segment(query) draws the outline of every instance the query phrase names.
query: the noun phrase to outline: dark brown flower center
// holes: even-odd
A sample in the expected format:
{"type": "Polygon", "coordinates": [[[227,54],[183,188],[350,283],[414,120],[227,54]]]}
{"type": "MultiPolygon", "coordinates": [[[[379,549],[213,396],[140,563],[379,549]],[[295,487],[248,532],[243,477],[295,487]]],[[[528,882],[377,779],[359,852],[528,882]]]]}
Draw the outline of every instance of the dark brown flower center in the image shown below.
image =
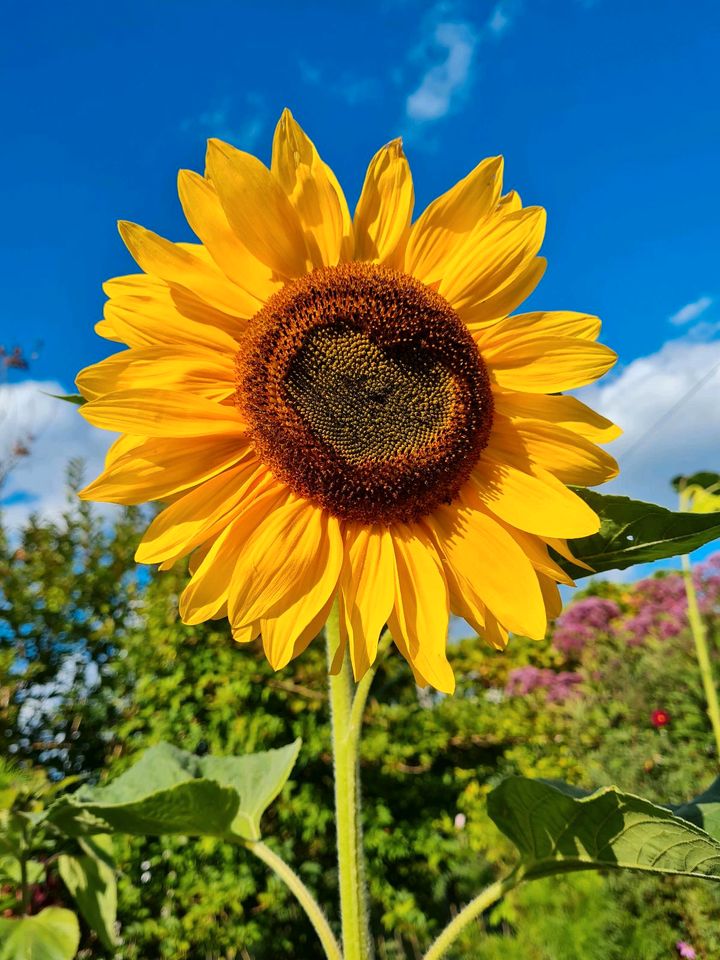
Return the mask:
{"type": "Polygon", "coordinates": [[[248,420],[260,455],[272,471],[294,491],[343,518],[383,524],[416,520],[455,497],[487,443],[493,416],[492,395],[484,363],[466,327],[442,296],[405,274],[364,263],[351,263],[319,270],[286,286],[250,321],[238,354],[236,403],[248,420]]]}

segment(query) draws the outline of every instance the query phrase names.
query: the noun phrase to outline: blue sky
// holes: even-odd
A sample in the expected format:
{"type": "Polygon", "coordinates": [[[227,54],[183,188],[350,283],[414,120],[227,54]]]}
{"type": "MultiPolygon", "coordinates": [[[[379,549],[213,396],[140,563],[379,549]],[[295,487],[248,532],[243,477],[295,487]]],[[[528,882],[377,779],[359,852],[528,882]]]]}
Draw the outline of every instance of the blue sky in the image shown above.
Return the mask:
{"type": "MultiPolygon", "coordinates": [[[[505,154],[507,185],[518,189],[525,202],[547,206],[549,268],[532,305],[585,310],[604,317],[604,339],[621,354],[619,372],[599,400],[632,418],[640,390],[646,412],[627,430],[629,447],[720,358],[718,252],[720,248],[720,132],[717,73],[720,14],[715,1],[511,0],[485,2],[394,0],[358,3],[148,0],[108,4],[31,2],[6,9],[0,44],[0,81],[4,148],[0,154],[0,208],[6,225],[2,234],[0,344],[42,345],[27,377],[70,389],[75,371],[113,351],[91,329],[102,313],[102,279],[134,270],[115,228],[116,219],[132,219],[174,239],[191,239],[176,198],[175,173],[181,166],[202,170],[206,137],[218,136],[268,159],[273,127],[282,108],[289,105],[337,173],[353,204],[370,157],[381,144],[402,133],[414,173],[418,209],[489,154],[505,154]]],[[[684,458],[689,466],[713,468],[708,430],[684,458]]],[[[703,410],[712,407],[720,382],[711,378],[702,391],[703,410]]],[[[95,441],[73,429],[73,442],[84,442],[92,462],[95,441]]],[[[660,469],[684,468],[667,454],[660,469]]]]}

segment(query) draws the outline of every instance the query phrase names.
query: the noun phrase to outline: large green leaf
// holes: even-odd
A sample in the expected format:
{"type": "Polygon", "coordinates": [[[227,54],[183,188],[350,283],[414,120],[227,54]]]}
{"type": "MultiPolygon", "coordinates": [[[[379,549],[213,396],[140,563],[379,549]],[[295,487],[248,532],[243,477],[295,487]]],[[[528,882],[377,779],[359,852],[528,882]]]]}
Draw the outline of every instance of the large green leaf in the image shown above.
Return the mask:
{"type": "Polygon", "coordinates": [[[82,788],[74,794],[63,797],[51,806],[47,816],[70,835],[85,835],[94,833],[121,832],[143,835],[171,834],[224,836],[253,840],[260,839],[260,818],[287,780],[294,765],[300,746],[299,740],[283,748],[239,757],[198,757],[163,742],[147,750],[135,765],[106,787],[82,788]]]}
{"type": "Polygon", "coordinates": [[[688,803],[671,807],[676,816],[680,817],[700,827],[716,840],[720,840],[720,778],[717,778],[706,791],[688,803]]]}
{"type": "Polygon", "coordinates": [[[80,934],[77,917],[71,910],[55,907],[48,907],[36,915],[14,919],[0,919],[0,960],[72,960],[76,955],[79,946],[80,934]]]}
{"type": "MultiPolygon", "coordinates": [[[[58,869],[62,879],[75,901],[88,926],[96,933],[105,949],[112,950],[117,944],[115,929],[115,923],[117,911],[117,888],[114,870],[108,864],[105,859],[97,856],[93,845],[84,844],[85,851],[81,856],[61,855],[58,859],[58,869]]],[[[96,843],[106,839],[99,836],[94,839],[96,843]]]]}
{"type": "MultiPolygon", "coordinates": [[[[720,515],[674,512],[660,506],[619,496],[603,495],[591,490],[578,489],[577,492],[601,518],[601,529],[596,535],[568,541],[570,548],[576,557],[589,565],[594,572],[601,572],[686,554],[720,537],[720,515]]],[[[562,558],[555,558],[575,580],[591,575],[588,571],[562,558]]]]}
{"type": "Polygon", "coordinates": [[[512,840],[521,853],[525,876],[532,877],[586,869],[625,868],[668,874],[679,874],[720,880],[720,843],[698,826],[678,816],[676,812],[608,786],[588,795],[564,785],[511,776],[490,793],[488,800],[488,812],[501,831],[512,840]]]}

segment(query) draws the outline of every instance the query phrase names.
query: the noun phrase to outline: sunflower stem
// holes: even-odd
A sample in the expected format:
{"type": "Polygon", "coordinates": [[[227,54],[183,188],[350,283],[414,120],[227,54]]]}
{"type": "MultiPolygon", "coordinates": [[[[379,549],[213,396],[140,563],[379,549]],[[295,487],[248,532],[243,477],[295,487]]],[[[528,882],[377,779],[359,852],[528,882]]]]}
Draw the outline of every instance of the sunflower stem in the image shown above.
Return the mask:
{"type": "Polygon", "coordinates": [[[244,846],[275,872],[296,897],[312,924],[320,940],[328,960],[343,960],[341,949],[320,906],[298,875],[292,870],[288,864],[261,841],[247,841],[244,846]]]}
{"type": "MultiPolygon", "coordinates": [[[[717,759],[720,760],[720,707],[709,651],[706,628],[700,612],[692,572],[692,567],[689,555],[682,555],[681,563],[687,602],[688,621],[695,645],[696,657],[700,671],[709,718],[712,726],[716,748],[717,759]]],[[[693,499],[691,491],[686,488],[683,481],[679,494],[679,508],[680,512],[692,510],[693,499]]]]}
{"type": "Polygon", "coordinates": [[[720,758],[720,708],[709,652],[706,629],[699,608],[692,572],[690,557],[684,554],[681,559],[685,589],[687,598],[688,620],[695,644],[696,656],[702,680],[707,707],[707,711],[713,730],[718,758],[720,758]]]}
{"type": "Polygon", "coordinates": [[[508,892],[518,885],[522,879],[522,871],[516,871],[505,879],[495,882],[484,890],[462,909],[440,934],[430,947],[424,956],[422,960],[441,960],[453,944],[469,926],[489,908],[501,899],[508,892]]]}
{"type": "MultiPolygon", "coordinates": [[[[335,805],[343,950],[344,960],[372,960],[374,952],[370,934],[360,815],[361,804],[360,797],[358,748],[359,736],[350,721],[353,714],[353,677],[348,657],[345,651],[338,673],[329,677],[332,737],[335,783],[335,805]]],[[[340,647],[339,614],[336,603],[326,626],[326,634],[329,666],[333,664],[340,647]]]]}

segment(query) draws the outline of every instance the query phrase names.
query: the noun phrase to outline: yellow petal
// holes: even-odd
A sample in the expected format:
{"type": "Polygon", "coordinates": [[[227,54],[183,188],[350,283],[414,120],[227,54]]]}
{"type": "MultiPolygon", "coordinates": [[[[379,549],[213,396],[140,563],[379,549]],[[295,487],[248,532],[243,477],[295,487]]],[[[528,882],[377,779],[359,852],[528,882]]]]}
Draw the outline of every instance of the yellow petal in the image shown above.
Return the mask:
{"type": "Polygon", "coordinates": [[[381,263],[394,263],[397,254],[402,253],[409,231],[414,202],[414,191],[410,169],[402,148],[401,140],[397,139],[382,148],[373,158],[368,168],[360,197],[354,214],[355,246],[355,259],[381,263]]]}
{"type": "Polygon", "coordinates": [[[233,624],[243,624],[260,618],[269,619],[276,617],[291,604],[298,602],[304,594],[315,587],[321,578],[324,585],[338,578],[342,561],[342,541],[337,524],[326,511],[289,492],[287,497],[249,537],[233,573],[229,602],[229,616],[233,624]],[[278,554],[278,544],[282,544],[282,555],[278,554]]]}
{"type": "Polygon", "coordinates": [[[428,521],[435,533],[438,545],[444,559],[444,565],[452,568],[467,601],[483,616],[481,606],[487,607],[509,630],[535,638],[544,637],[546,626],[545,611],[535,572],[526,554],[505,529],[488,514],[471,485],[462,492],[461,499],[451,506],[439,508],[428,521]]]}
{"type": "Polygon", "coordinates": [[[451,189],[431,203],[412,227],[405,254],[404,267],[406,272],[429,284],[442,279],[448,259],[453,256],[459,240],[462,240],[495,210],[501,189],[503,161],[501,157],[494,157],[483,161],[469,174],[451,189]]]}
{"type": "Polygon", "coordinates": [[[488,644],[492,646],[494,649],[502,652],[506,649],[509,639],[508,634],[508,630],[500,624],[493,614],[488,610],[486,616],[486,623],[482,635],[488,644]]]}
{"type": "Polygon", "coordinates": [[[564,483],[580,486],[594,486],[605,482],[618,475],[618,464],[611,456],[591,442],[564,428],[538,420],[511,420],[496,412],[491,436],[487,450],[499,459],[518,450],[523,450],[531,463],[538,464],[564,483]]]}
{"type": "Polygon", "coordinates": [[[536,257],[544,238],[546,215],[541,207],[529,207],[515,212],[502,212],[485,221],[450,254],[444,262],[438,290],[456,310],[461,311],[495,294],[529,266],[536,257]]]}
{"type": "Polygon", "coordinates": [[[539,573],[538,578],[544,599],[547,611],[548,620],[554,620],[561,614],[563,605],[561,596],[558,588],[554,580],[539,573]]]}
{"type": "MultiPolygon", "coordinates": [[[[297,636],[293,644],[290,659],[294,659],[300,655],[314,639],[318,637],[329,618],[333,604],[337,598],[332,594],[325,605],[301,632],[297,636]]],[[[274,621],[261,621],[263,627],[264,641],[268,629],[273,630],[278,623],[278,629],[283,629],[281,622],[288,618],[284,612],[274,621]]],[[[274,638],[270,643],[275,644],[274,638]]]]}
{"type": "MultiPolygon", "coordinates": [[[[236,518],[230,521],[227,525],[214,539],[204,557],[195,570],[191,579],[180,597],[179,610],[182,621],[187,624],[197,624],[213,618],[227,602],[229,583],[229,571],[233,569],[245,541],[239,534],[240,521],[236,518]]],[[[248,629],[252,634],[252,624],[248,629]]]]}
{"type": "Polygon", "coordinates": [[[535,393],[552,393],[571,389],[591,383],[603,375],[617,360],[616,353],[604,345],[583,339],[551,336],[519,339],[516,345],[504,345],[496,351],[484,350],[482,354],[492,378],[501,389],[535,393]]]}
{"type": "Polygon", "coordinates": [[[118,226],[122,237],[130,253],[143,270],[165,281],[187,289],[212,306],[235,317],[248,318],[256,313],[256,300],[230,281],[220,270],[184,245],[173,243],[134,223],[120,221],[118,226]]]}
{"type": "Polygon", "coordinates": [[[162,437],[243,436],[246,428],[235,407],[214,402],[198,396],[186,396],[167,390],[143,389],[120,391],[85,404],[79,408],[80,414],[90,423],[97,427],[147,437],[162,437]]]}
{"type": "Polygon", "coordinates": [[[76,384],[81,394],[90,401],[110,392],[143,388],[184,391],[221,402],[235,392],[235,378],[234,359],[231,355],[202,349],[196,346],[177,345],[170,347],[164,345],[128,350],[114,355],[81,371],[76,378],[76,384]]]}
{"type": "Polygon", "coordinates": [[[301,650],[303,641],[307,643],[316,636],[319,628],[318,621],[323,611],[327,617],[327,608],[335,595],[343,559],[343,545],[338,520],[324,512],[319,517],[323,534],[316,552],[310,556],[302,574],[302,586],[298,583],[296,590],[288,595],[281,608],[273,617],[261,619],[261,629],[266,656],[275,670],[281,669],[301,650]]]}
{"type": "Polygon", "coordinates": [[[389,627],[395,643],[410,663],[416,675],[442,692],[453,693],[455,685],[454,675],[446,657],[447,634],[449,617],[449,599],[447,585],[435,547],[428,535],[417,527],[412,529],[401,523],[392,527],[392,538],[395,556],[395,597],[393,610],[389,619],[389,627]]]}
{"type": "Polygon", "coordinates": [[[576,565],[593,573],[593,568],[583,561],[575,557],[573,553],[570,549],[565,539],[561,538],[556,538],[545,536],[543,538],[548,545],[563,558],[576,565]]]}
{"type": "Polygon", "coordinates": [[[119,437],[111,444],[106,453],[104,462],[106,470],[120,458],[123,457],[132,450],[146,442],[146,438],[128,435],[124,435],[119,437]]]}
{"type": "Polygon", "coordinates": [[[280,281],[273,280],[270,268],[251,253],[230,226],[214,187],[208,180],[196,173],[188,170],[180,170],[178,177],[178,191],[185,215],[194,232],[203,243],[220,269],[235,283],[246,291],[255,301],[255,312],[260,310],[265,301],[281,287],[280,281]]]}
{"type": "Polygon", "coordinates": [[[539,536],[522,531],[496,518],[496,522],[500,524],[510,535],[520,547],[536,571],[550,577],[554,580],[569,586],[575,586],[575,581],[550,557],[546,542],[539,536]]]}
{"type": "Polygon", "coordinates": [[[271,171],[288,197],[298,216],[313,266],[336,266],[341,260],[348,259],[352,249],[352,226],[346,201],[336,178],[330,169],[321,159],[314,145],[294,119],[290,111],[285,108],[276,128],[273,144],[271,171]]]}
{"type": "Polygon", "coordinates": [[[572,431],[595,443],[608,443],[622,434],[622,429],[574,397],[562,395],[527,394],[523,393],[497,391],[494,396],[495,410],[513,419],[517,418],[547,421],[572,431]]]}
{"type": "Polygon", "coordinates": [[[246,321],[209,305],[189,291],[144,274],[114,278],[104,283],[102,288],[110,299],[105,305],[104,318],[129,346],[147,346],[165,343],[192,343],[234,352],[237,348],[237,339],[245,328],[246,321]]]}
{"type": "Polygon", "coordinates": [[[395,566],[393,543],[388,529],[380,526],[367,526],[354,522],[347,522],[345,526],[345,563],[340,580],[340,584],[351,659],[355,679],[360,680],[375,660],[379,636],[388,618],[394,602],[394,588],[395,566]]]}
{"type": "MultiPolygon", "coordinates": [[[[207,540],[195,553],[201,555],[201,562],[194,571],[190,582],[180,598],[179,609],[182,620],[188,624],[196,624],[220,615],[221,610],[227,615],[233,570],[247,543],[250,532],[263,522],[287,497],[287,489],[283,484],[275,483],[258,484],[242,503],[239,510],[234,510],[222,520],[222,526],[217,525],[205,534],[207,540]]],[[[233,636],[244,636],[244,626],[254,627],[254,624],[233,626],[233,636]]]]}
{"type": "Polygon", "coordinates": [[[492,457],[486,449],[471,476],[482,501],[491,512],[511,525],[527,532],[547,536],[574,538],[591,535],[599,530],[600,520],[586,503],[548,472],[539,467],[523,464],[521,457],[515,458],[515,464],[492,457]]]}
{"type": "Polygon", "coordinates": [[[208,438],[195,438],[188,440],[124,437],[135,442],[130,449],[106,463],[106,469],[78,494],[82,499],[131,505],[163,499],[202,483],[232,466],[248,454],[251,444],[234,437],[228,439],[208,438]]]}
{"type": "Polygon", "coordinates": [[[178,499],[156,516],[145,533],[137,549],[135,557],[137,562],[149,564],[163,561],[171,557],[185,554],[208,538],[213,527],[221,520],[227,522],[240,511],[246,500],[257,488],[264,470],[254,456],[248,456],[240,463],[209,479],[178,499]]]}
{"type": "Polygon", "coordinates": [[[459,315],[472,333],[495,323],[509,314],[528,298],[543,277],[547,264],[546,258],[535,257],[520,267],[515,273],[511,274],[507,281],[492,294],[482,299],[467,303],[458,308],[459,315]]]}
{"type": "Polygon", "coordinates": [[[476,334],[475,339],[483,355],[494,356],[521,343],[531,344],[540,338],[553,337],[572,338],[576,337],[586,340],[596,340],[600,332],[602,322],[596,316],[570,311],[541,311],[511,316],[476,334]]]}
{"type": "Polygon", "coordinates": [[[297,215],[287,196],[269,170],[255,156],[238,150],[219,140],[208,140],[207,171],[220,199],[226,216],[233,230],[253,255],[284,278],[297,277],[307,272],[308,261],[305,241],[297,215]]]}
{"type": "Polygon", "coordinates": [[[522,204],[521,199],[517,191],[511,190],[506,195],[502,196],[498,202],[498,209],[504,209],[509,212],[513,212],[522,209],[522,204]]]}

